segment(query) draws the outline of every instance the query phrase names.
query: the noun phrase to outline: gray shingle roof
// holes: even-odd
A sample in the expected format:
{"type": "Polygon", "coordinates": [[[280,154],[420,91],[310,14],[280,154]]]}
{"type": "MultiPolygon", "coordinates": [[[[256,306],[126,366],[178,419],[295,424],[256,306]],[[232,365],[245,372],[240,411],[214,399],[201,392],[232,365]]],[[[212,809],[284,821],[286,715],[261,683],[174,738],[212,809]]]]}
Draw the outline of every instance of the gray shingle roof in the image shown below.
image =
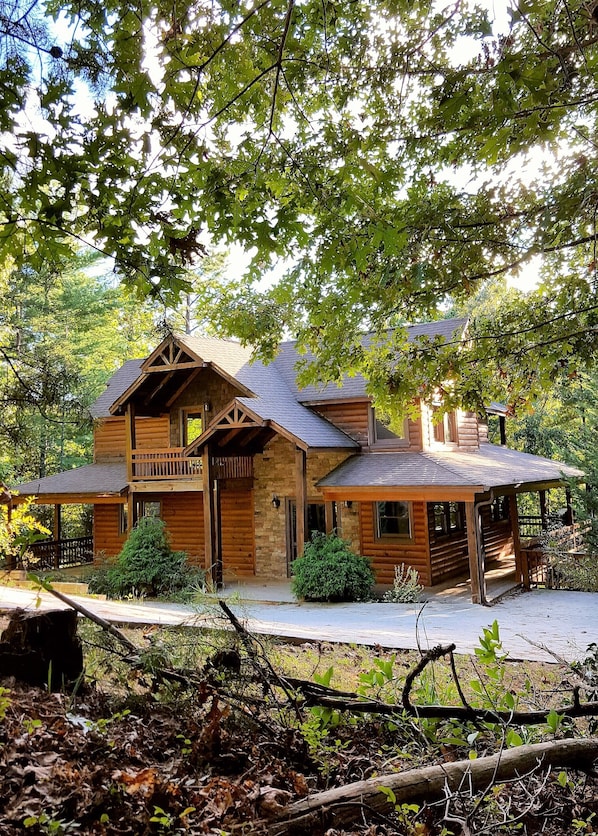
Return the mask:
{"type": "MultiPolygon", "coordinates": [[[[178,341],[189,348],[194,354],[236,380],[256,398],[246,399],[246,405],[260,415],[263,420],[272,420],[310,447],[358,447],[355,442],[324,418],[301,406],[301,401],[346,399],[367,397],[365,380],[360,376],[344,379],[341,388],[331,384],[321,389],[311,386],[299,391],[297,386],[295,365],[299,359],[295,342],[283,343],[279,354],[273,363],[266,366],[259,360],[252,361],[252,349],[230,340],[176,334],[178,341]]],[[[91,411],[94,418],[109,417],[111,405],[140,377],[142,360],[133,360],[127,362],[111,379],[105,391],[92,407],[91,411]]],[[[409,326],[408,333],[410,341],[420,337],[432,338],[439,336],[447,341],[463,331],[466,322],[463,318],[409,326]]]]}
{"type": "Polygon", "coordinates": [[[583,475],[581,471],[563,463],[489,444],[483,444],[479,451],[415,452],[367,453],[353,457],[342,464],[319,482],[321,487],[448,487],[470,487],[483,486],[484,490],[507,486],[559,481],[563,476],[579,478],[583,475]]]}
{"type": "MultiPolygon", "coordinates": [[[[353,377],[344,376],[339,386],[332,383],[321,386],[310,385],[300,389],[296,381],[296,365],[298,361],[312,362],[314,358],[310,353],[301,355],[297,353],[297,343],[293,341],[281,344],[279,353],[272,364],[283,378],[297,399],[302,402],[317,402],[368,397],[365,379],[360,374],[353,377]]],[[[467,323],[467,318],[452,318],[450,319],[407,326],[408,341],[412,342],[418,339],[432,339],[439,337],[448,342],[461,336],[467,323]]],[[[371,334],[363,337],[363,344],[367,346],[371,343],[371,334]]]]}
{"type": "Polygon", "coordinates": [[[34,480],[16,486],[12,489],[22,495],[75,494],[91,497],[101,495],[111,495],[120,494],[128,485],[126,464],[118,463],[98,463],[87,465],[57,474],[34,480]]]}
{"type": "Polygon", "coordinates": [[[139,376],[143,359],[133,359],[135,360],[126,361],[122,367],[115,372],[108,382],[105,390],[94,403],[90,409],[92,417],[97,419],[110,417],[110,407],[129,387],[139,376]]]}
{"type": "Polygon", "coordinates": [[[286,430],[297,439],[303,442],[310,448],[336,448],[359,449],[359,444],[330,422],[290,398],[286,399],[266,398],[250,398],[242,397],[237,400],[264,420],[271,421],[286,430]]]}

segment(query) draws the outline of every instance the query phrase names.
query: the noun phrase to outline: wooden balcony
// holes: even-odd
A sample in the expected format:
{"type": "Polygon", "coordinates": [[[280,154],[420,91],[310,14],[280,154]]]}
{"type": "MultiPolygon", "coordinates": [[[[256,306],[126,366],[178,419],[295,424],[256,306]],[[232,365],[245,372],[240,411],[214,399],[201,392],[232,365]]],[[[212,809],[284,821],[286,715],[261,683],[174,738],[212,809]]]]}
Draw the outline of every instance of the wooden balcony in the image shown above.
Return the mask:
{"type": "MultiPolygon", "coordinates": [[[[202,480],[202,460],[198,457],[189,457],[184,455],[184,448],[161,449],[151,449],[133,450],[131,457],[131,481],[136,482],[181,480],[179,481],[202,480]]],[[[213,462],[215,479],[227,479],[253,478],[253,458],[249,456],[244,457],[214,457],[213,462]]]]}
{"type": "Polygon", "coordinates": [[[131,456],[131,481],[190,480],[196,480],[201,479],[202,472],[201,467],[201,458],[184,456],[184,448],[180,448],[170,448],[133,450],[131,456]]]}

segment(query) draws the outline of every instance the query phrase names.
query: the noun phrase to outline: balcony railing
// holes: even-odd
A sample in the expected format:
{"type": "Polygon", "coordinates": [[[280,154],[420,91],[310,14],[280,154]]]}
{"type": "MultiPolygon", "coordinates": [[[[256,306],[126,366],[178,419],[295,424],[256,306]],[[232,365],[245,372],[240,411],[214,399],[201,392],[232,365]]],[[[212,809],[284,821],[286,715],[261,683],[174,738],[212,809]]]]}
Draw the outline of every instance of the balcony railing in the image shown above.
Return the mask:
{"type": "MultiPolygon", "coordinates": [[[[202,462],[200,457],[188,457],[183,454],[185,448],[139,449],[132,452],[132,481],[186,480],[201,480],[202,474],[202,462]]],[[[214,457],[213,462],[215,477],[219,479],[228,479],[249,478],[253,477],[253,458],[249,456],[237,457],[214,457]]]]}
{"type": "Polygon", "coordinates": [[[184,456],[184,448],[165,448],[160,449],[132,450],[132,481],[164,480],[171,479],[201,479],[201,459],[197,457],[190,457],[184,456]]]}
{"type": "Polygon", "coordinates": [[[93,562],[93,536],[38,542],[27,547],[31,557],[28,563],[30,569],[58,569],[89,564],[93,562]]]}

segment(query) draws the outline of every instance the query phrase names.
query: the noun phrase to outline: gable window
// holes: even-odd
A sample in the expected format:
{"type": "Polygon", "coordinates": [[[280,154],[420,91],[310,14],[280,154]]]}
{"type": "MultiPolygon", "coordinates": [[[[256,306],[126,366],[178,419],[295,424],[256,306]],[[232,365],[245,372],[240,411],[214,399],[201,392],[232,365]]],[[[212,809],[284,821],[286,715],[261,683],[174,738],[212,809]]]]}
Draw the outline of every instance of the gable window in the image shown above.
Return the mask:
{"type": "Polygon", "coordinates": [[[439,407],[433,407],[432,412],[432,418],[433,440],[439,443],[457,443],[457,424],[455,412],[445,412],[443,416],[439,418],[439,407]]]}
{"type": "Polygon", "coordinates": [[[462,503],[450,502],[436,503],[433,506],[434,529],[436,536],[445,536],[459,531],[463,531],[465,527],[464,520],[464,511],[462,503]]]}
{"type": "Polygon", "coordinates": [[[376,411],[374,414],[374,430],[375,436],[374,441],[377,443],[387,444],[390,446],[405,446],[409,444],[409,424],[407,416],[401,414],[392,416],[385,413],[376,411]]]}
{"type": "Polygon", "coordinates": [[[403,538],[410,539],[412,536],[412,503],[403,501],[381,501],[374,503],[376,538],[403,538]]]}
{"type": "Polygon", "coordinates": [[[506,495],[495,499],[490,506],[491,515],[492,521],[499,522],[508,520],[510,516],[509,499],[506,495]]]}
{"type": "Polygon", "coordinates": [[[181,430],[180,434],[181,438],[181,446],[186,447],[193,441],[202,434],[204,426],[203,407],[185,407],[180,410],[181,430]]]}

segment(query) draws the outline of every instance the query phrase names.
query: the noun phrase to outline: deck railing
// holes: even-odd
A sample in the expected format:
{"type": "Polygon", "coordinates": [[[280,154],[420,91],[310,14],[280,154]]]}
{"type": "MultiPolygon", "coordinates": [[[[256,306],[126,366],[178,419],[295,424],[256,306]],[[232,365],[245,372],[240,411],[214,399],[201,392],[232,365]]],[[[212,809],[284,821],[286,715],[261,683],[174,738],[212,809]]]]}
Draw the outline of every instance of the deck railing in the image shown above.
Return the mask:
{"type": "Polygon", "coordinates": [[[544,519],[540,516],[524,515],[519,515],[519,530],[520,536],[524,538],[540,536],[544,532],[551,529],[563,526],[563,520],[561,516],[551,515],[547,515],[544,519]]]}
{"type": "Polygon", "coordinates": [[[132,451],[132,475],[133,481],[161,480],[170,479],[196,479],[201,478],[201,459],[197,457],[190,457],[184,456],[184,448],[165,448],[160,449],[145,449],[132,451]]]}
{"type": "Polygon", "coordinates": [[[584,535],[587,529],[587,524],[576,523],[570,526],[556,526],[547,531],[542,529],[536,536],[522,541],[521,554],[525,572],[529,578],[530,585],[551,588],[566,588],[566,584],[554,565],[554,558],[564,557],[573,562],[577,561],[585,556],[584,543],[584,535]]]}
{"type": "MultiPolygon", "coordinates": [[[[184,455],[185,448],[163,448],[159,449],[137,449],[132,452],[132,481],[185,480],[200,480],[202,476],[202,462],[200,457],[189,457],[184,455]]],[[[221,479],[251,478],[253,474],[253,458],[249,456],[237,456],[235,457],[214,457],[213,462],[215,477],[221,479]]]]}
{"type": "Polygon", "coordinates": [[[36,542],[27,548],[31,555],[30,568],[49,569],[58,569],[89,564],[93,562],[93,536],[36,542]]]}

